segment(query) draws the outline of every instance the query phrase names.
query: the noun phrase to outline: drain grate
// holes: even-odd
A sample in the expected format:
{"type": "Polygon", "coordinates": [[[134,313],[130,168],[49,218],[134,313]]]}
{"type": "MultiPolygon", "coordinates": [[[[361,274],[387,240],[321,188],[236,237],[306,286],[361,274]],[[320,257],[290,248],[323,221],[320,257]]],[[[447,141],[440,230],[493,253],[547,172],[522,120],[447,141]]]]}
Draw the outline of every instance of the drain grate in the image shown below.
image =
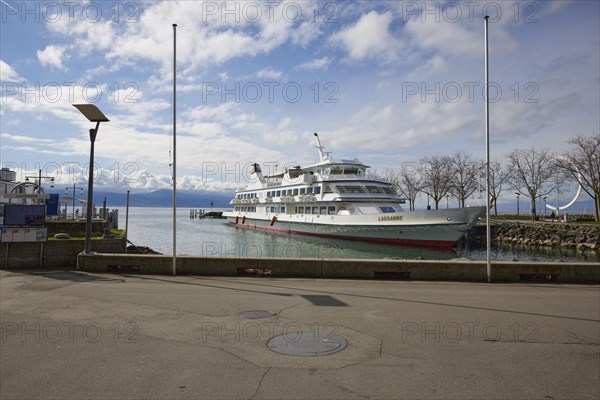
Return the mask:
{"type": "Polygon", "coordinates": [[[269,340],[267,344],[268,348],[273,351],[282,354],[296,356],[320,356],[333,354],[347,348],[347,341],[341,337],[324,334],[320,334],[316,332],[305,332],[276,336],[269,340]]]}
{"type": "Polygon", "coordinates": [[[252,310],[250,311],[246,311],[239,313],[239,316],[243,318],[250,319],[259,319],[272,317],[276,315],[276,314],[270,311],[262,310],[252,310]]]}

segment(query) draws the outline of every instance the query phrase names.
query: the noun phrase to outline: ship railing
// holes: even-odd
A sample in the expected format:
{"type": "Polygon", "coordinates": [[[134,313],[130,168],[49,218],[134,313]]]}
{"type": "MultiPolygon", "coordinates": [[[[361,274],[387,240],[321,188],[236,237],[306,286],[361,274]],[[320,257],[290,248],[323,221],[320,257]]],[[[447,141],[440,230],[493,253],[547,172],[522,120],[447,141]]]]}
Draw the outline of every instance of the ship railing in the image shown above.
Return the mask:
{"type": "Polygon", "coordinates": [[[364,175],[348,174],[332,174],[328,175],[322,176],[322,180],[324,181],[331,180],[349,180],[364,179],[365,177],[364,175]]]}
{"type": "Polygon", "coordinates": [[[299,197],[300,201],[316,201],[316,196],[312,194],[308,194],[310,195],[300,195],[299,197]]]}

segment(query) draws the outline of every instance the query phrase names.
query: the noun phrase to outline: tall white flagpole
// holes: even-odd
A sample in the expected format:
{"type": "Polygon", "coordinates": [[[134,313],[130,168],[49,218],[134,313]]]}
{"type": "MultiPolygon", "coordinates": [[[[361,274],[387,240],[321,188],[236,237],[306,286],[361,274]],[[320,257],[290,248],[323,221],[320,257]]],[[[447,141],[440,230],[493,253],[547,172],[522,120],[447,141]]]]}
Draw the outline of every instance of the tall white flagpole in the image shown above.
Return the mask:
{"type": "Polygon", "coordinates": [[[490,142],[489,119],[489,70],[488,47],[488,22],[489,16],[484,16],[485,46],[485,96],[486,110],[485,114],[486,136],[486,242],[487,246],[486,250],[487,282],[491,283],[491,239],[490,216],[490,142]]]}
{"type": "Polygon", "coordinates": [[[173,181],[173,232],[172,245],[173,249],[172,270],[172,274],[176,276],[176,256],[177,252],[176,243],[176,30],[177,24],[173,24],[173,96],[173,113],[172,117],[173,123],[173,163],[172,161],[173,181]]]}

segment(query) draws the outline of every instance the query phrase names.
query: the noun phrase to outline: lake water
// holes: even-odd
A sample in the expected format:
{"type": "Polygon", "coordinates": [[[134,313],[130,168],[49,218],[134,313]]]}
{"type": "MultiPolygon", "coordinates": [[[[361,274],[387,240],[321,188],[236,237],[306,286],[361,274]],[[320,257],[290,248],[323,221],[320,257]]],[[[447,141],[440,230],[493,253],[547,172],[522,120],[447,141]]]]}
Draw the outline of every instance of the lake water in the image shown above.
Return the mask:
{"type": "MultiPolygon", "coordinates": [[[[467,247],[463,245],[454,250],[437,250],[409,247],[405,247],[332,239],[319,238],[301,235],[289,235],[278,233],[238,228],[226,223],[225,219],[190,220],[190,210],[186,208],[177,209],[177,254],[200,256],[312,258],[349,258],[378,259],[391,258],[414,259],[418,257],[429,260],[446,260],[460,258],[475,260],[486,260],[486,247],[467,247]]],[[[129,211],[129,230],[128,239],[136,245],[149,247],[163,254],[172,254],[172,208],[161,208],[133,207],[129,211]]],[[[600,253],[596,252],[559,249],[536,249],[528,247],[498,247],[492,246],[492,260],[546,261],[555,260],[574,260],[586,262],[600,262],[600,253]]],[[[119,208],[119,227],[125,229],[125,208],[119,208]]]]}

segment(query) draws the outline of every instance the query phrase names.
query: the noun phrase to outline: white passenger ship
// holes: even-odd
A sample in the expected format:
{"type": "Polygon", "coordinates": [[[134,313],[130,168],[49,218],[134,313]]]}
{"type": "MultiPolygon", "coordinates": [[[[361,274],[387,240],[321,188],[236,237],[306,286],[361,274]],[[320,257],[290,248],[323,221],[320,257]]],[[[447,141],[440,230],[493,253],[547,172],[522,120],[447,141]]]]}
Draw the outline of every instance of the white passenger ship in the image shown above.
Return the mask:
{"type": "Polygon", "coordinates": [[[332,238],[406,245],[450,248],[474,225],[479,217],[485,214],[485,207],[474,207],[440,210],[412,211],[407,212],[402,209],[402,200],[389,182],[368,178],[365,171],[370,167],[357,160],[334,160],[329,152],[324,152],[317,134],[315,133],[320,159],[318,163],[304,167],[299,166],[271,176],[263,176],[259,164],[254,164],[250,184],[243,190],[238,190],[234,199],[230,202],[234,207],[232,211],[223,213],[230,223],[240,227],[273,231],[291,234],[301,234],[332,238]]]}

